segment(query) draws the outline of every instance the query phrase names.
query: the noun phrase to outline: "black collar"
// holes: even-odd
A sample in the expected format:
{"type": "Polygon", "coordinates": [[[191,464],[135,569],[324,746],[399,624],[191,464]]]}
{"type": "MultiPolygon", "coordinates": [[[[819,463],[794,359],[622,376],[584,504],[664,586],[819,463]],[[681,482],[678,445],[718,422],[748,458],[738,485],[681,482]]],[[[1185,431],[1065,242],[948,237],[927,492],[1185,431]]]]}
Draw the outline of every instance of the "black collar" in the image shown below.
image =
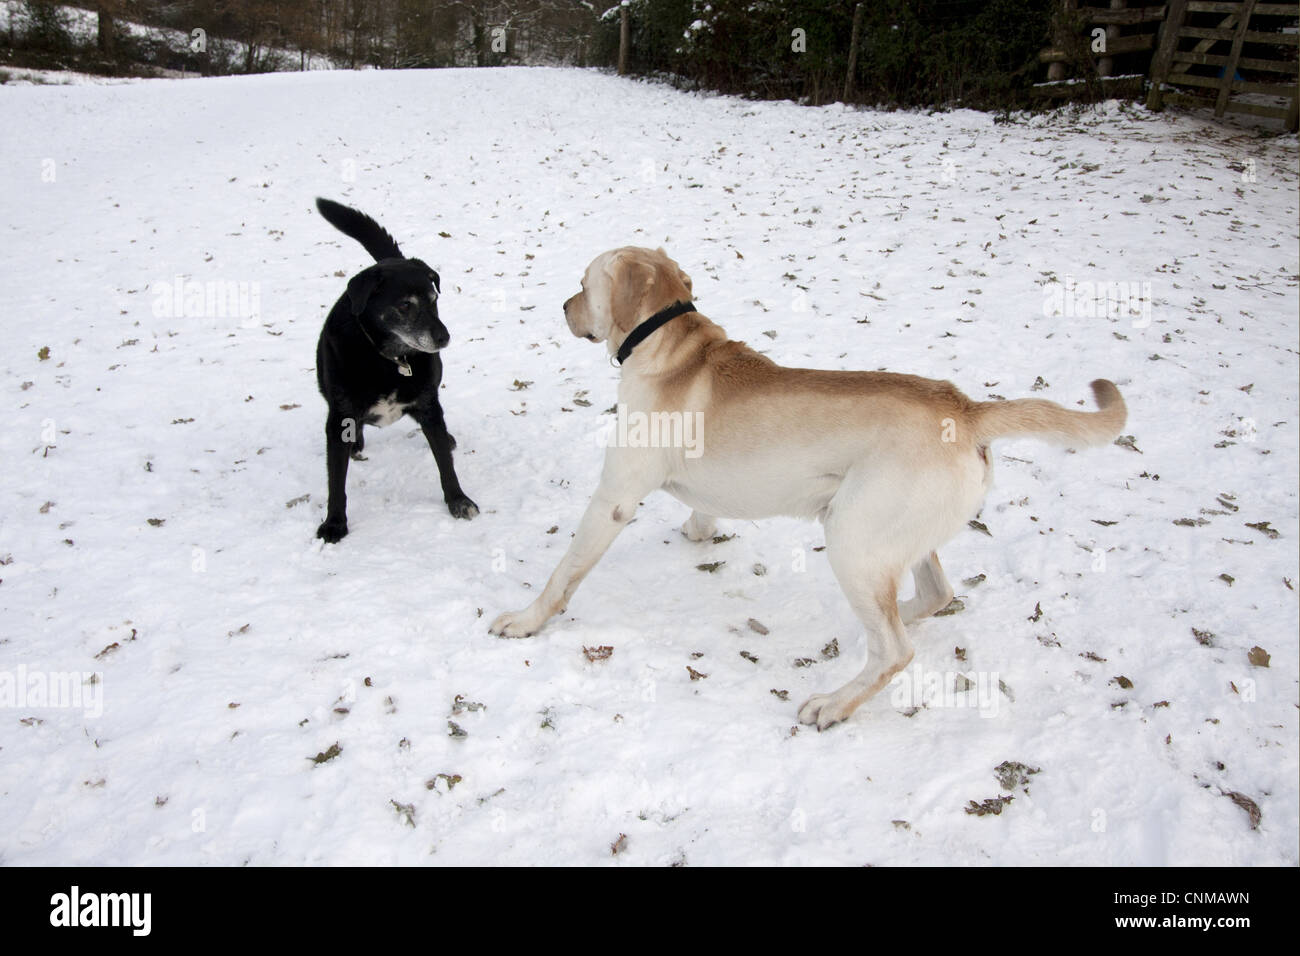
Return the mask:
{"type": "Polygon", "coordinates": [[[626,362],[635,347],[655,331],[674,318],[683,314],[696,311],[692,301],[679,301],[656,313],[633,329],[618,349],[616,357],[620,365],[626,362]]]}
{"type": "Polygon", "coordinates": [[[395,364],[399,373],[403,376],[410,377],[413,373],[407,355],[403,354],[395,357],[383,353],[364,323],[361,316],[356,316],[357,324],[377,354],[395,364]]]}

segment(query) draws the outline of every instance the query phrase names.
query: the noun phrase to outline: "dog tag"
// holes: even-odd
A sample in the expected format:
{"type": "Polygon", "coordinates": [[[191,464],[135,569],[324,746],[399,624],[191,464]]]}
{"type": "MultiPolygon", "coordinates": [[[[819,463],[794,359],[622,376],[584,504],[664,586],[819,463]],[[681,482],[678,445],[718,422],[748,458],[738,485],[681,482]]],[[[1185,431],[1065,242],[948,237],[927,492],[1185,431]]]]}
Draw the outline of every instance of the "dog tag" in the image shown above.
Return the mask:
{"type": "Polygon", "coordinates": [[[412,371],[408,362],[402,359],[395,360],[401,375],[408,377],[412,376],[412,371]]]}

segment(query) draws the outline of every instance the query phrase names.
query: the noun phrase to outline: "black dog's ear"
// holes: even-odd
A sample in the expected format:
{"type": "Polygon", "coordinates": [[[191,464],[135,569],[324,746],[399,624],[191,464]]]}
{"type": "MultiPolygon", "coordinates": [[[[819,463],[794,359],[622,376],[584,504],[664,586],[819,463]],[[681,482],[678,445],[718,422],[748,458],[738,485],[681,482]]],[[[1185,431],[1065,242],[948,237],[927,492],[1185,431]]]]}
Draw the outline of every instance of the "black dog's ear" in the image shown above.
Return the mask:
{"type": "Polygon", "coordinates": [[[421,260],[414,258],[406,260],[411,264],[423,270],[426,278],[433,286],[436,293],[440,293],[440,277],[437,271],[421,260]]]}
{"type": "Polygon", "coordinates": [[[359,273],[350,280],[347,287],[347,292],[350,302],[352,315],[359,315],[363,312],[369,299],[379,285],[380,279],[379,271],[377,266],[372,266],[359,273]]]}

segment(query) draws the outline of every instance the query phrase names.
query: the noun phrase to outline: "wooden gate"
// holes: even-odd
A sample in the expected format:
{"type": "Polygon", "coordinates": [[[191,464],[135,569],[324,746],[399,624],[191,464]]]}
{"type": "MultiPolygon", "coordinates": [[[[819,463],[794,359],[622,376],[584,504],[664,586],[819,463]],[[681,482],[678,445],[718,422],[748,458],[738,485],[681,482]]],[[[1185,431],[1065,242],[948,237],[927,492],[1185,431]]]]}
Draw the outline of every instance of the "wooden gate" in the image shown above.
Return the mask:
{"type": "Polygon", "coordinates": [[[1203,0],[1170,0],[1151,68],[1151,83],[1146,106],[1158,110],[1166,103],[1213,109],[1215,116],[1223,116],[1225,111],[1281,119],[1288,131],[1296,131],[1300,93],[1297,25],[1300,21],[1300,3],[1268,3],[1246,0],[1235,2],[1207,2],[1203,0]],[[1241,94],[1257,94],[1289,100],[1289,105],[1260,103],[1241,99],[1241,94]],[[1164,84],[1207,90],[1210,94],[1161,89],[1164,84]],[[1264,73],[1268,81],[1242,79],[1241,69],[1252,75],[1264,73]],[[1195,67],[1208,67],[1218,75],[1191,72],[1195,67]],[[1205,15],[1211,15],[1207,26],[1205,15]]]}

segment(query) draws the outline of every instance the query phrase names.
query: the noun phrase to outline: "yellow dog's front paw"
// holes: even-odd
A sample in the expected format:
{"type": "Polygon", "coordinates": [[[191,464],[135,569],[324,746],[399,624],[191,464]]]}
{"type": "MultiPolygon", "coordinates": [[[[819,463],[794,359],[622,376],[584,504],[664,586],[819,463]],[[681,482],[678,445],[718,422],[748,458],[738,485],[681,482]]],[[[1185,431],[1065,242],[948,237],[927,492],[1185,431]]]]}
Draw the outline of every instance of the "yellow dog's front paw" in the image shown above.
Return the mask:
{"type": "Polygon", "coordinates": [[[798,718],[801,723],[816,726],[821,731],[848,718],[856,710],[857,702],[851,699],[843,700],[836,694],[820,694],[810,697],[798,710],[798,718]]]}
{"type": "Polygon", "coordinates": [[[530,608],[520,611],[502,613],[497,617],[489,628],[489,632],[494,635],[509,638],[521,638],[530,637],[538,631],[546,620],[538,616],[530,608]]]}

